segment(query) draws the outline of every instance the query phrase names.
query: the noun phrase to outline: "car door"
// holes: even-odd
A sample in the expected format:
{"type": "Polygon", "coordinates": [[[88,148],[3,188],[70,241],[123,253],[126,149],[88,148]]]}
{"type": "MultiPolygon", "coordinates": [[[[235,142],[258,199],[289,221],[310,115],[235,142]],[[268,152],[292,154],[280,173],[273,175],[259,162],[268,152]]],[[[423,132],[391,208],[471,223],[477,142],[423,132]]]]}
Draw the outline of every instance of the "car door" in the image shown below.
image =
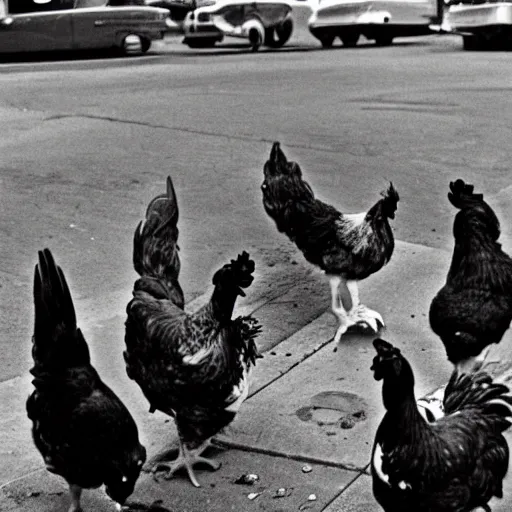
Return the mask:
{"type": "Polygon", "coordinates": [[[0,20],[0,52],[22,52],[64,50],[72,48],[71,10],[59,10],[57,11],[47,11],[8,15],[0,20]]]}
{"type": "Polygon", "coordinates": [[[114,13],[115,9],[105,5],[106,0],[77,0],[76,2],[72,20],[74,47],[78,49],[108,48],[114,46],[117,27],[114,13]]]}

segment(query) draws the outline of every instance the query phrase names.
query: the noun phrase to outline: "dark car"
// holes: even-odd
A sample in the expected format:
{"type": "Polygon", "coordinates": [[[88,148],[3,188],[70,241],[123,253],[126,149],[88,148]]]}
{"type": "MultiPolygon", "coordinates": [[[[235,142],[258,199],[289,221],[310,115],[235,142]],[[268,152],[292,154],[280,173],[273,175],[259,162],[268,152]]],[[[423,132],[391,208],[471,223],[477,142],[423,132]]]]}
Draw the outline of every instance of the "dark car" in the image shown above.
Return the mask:
{"type": "Polygon", "coordinates": [[[178,25],[170,19],[168,10],[142,5],[131,5],[138,0],[124,0],[120,6],[120,1],[91,0],[0,0],[0,53],[8,53],[67,50],[119,49],[126,53],[146,52],[150,47],[153,40],[162,39],[165,32],[174,30],[179,31],[178,25]]]}

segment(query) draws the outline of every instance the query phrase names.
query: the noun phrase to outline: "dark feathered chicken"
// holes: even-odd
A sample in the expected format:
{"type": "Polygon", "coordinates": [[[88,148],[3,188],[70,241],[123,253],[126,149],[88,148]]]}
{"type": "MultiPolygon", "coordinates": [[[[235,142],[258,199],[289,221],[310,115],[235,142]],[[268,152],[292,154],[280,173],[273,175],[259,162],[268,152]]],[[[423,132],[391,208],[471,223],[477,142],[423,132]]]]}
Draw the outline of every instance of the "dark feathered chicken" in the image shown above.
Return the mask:
{"type": "Polygon", "coordinates": [[[254,263],[245,251],[213,275],[214,290],[210,302],[193,314],[185,313],[183,294],[178,282],[180,263],[178,252],[178,205],[172,182],[168,177],[166,194],[155,198],[148,207],[145,221],[137,227],[134,240],[134,266],[141,277],[135,282],[133,297],[127,308],[125,361],[128,375],[138,383],[150,404],[150,411],[159,410],[174,417],[179,436],[180,450],[177,460],[167,464],[158,463],[154,469],[167,468],[169,478],[178,468],[185,467],[193,484],[199,486],[192,467],[197,462],[204,462],[216,470],[220,464],[201,456],[211,438],[232,421],[249,391],[249,373],[258,355],[254,340],[260,329],[256,320],[250,316],[231,319],[236,300],[253,281],[254,263]]]}
{"type": "Polygon", "coordinates": [[[69,484],[72,502],[70,512],[80,512],[80,496],[83,488],[95,488],[105,484],[107,493],[117,504],[122,504],[132,492],[146,458],[145,448],[139,443],[137,427],[128,410],[110,388],[104,384],[90,362],[88,346],[76,322],[75,310],[67,283],[61,268],[56,265],[50,250],[39,251],[39,263],[36,267],[34,281],[35,324],[32,352],[35,366],[31,369],[35,389],[28,399],[26,404],[28,416],[33,424],[32,433],[35,444],[42,455],[48,470],[65,478],[69,484]]]}
{"type": "Polygon", "coordinates": [[[449,200],[459,211],[455,217],[453,228],[455,244],[452,260],[446,283],[432,301],[429,315],[431,328],[442,340],[445,346],[448,358],[461,372],[466,372],[483,362],[491,344],[500,342],[512,319],[512,260],[502,249],[498,241],[500,234],[500,224],[494,212],[484,200],[483,195],[473,193],[473,185],[465,184],[462,179],[450,183],[449,200]]]}
{"type": "Polygon", "coordinates": [[[397,348],[384,340],[378,339],[373,342],[377,353],[372,367],[376,381],[383,379],[382,395],[386,412],[376,434],[371,463],[374,496],[386,512],[468,512],[480,506],[490,512],[487,502],[494,496],[502,497],[502,481],[507,472],[509,460],[508,444],[502,434],[511,424],[510,420],[512,399],[507,394],[510,390],[504,385],[493,383],[491,377],[484,373],[458,375],[454,372],[445,390],[444,416],[429,424],[419,413],[414,394],[414,376],[410,365],[397,348]]]}
{"type": "Polygon", "coordinates": [[[310,186],[302,177],[301,169],[296,162],[288,161],[279,144],[274,142],[269,159],[264,165],[263,204],[266,212],[275,222],[278,230],[284,233],[296,244],[309,262],[318,266],[329,276],[332,300],[332,311],[339,321],[339,326],[335,336],[336,343],[350,326],[361,323],[367,324],[376,332],[384,323],[380,314],[359,303],[357,281],[364,279],[382,268],[391,258],[394,248],[394,238],[388,219],[394,219],[399,196],[391,183],[382,198],[366,212],[355,214],[343,214],[330,205],[316,199],[310,186]],[[351,296],[350,304],[343,304],[341,286],[351,296]]]}

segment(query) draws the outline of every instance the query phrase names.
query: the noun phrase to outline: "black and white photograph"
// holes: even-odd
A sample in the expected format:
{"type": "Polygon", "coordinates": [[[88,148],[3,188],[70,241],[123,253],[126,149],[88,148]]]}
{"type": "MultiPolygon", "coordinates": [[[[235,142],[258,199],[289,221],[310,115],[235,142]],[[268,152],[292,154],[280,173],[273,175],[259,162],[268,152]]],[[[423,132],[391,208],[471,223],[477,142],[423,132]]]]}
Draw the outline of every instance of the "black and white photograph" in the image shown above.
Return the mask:
{"type": "Polygon", "coordinates": [[[512,329],[512,1],[478,0],[0,0],[0,512],[510,512],[512,508],[512,329]]]}

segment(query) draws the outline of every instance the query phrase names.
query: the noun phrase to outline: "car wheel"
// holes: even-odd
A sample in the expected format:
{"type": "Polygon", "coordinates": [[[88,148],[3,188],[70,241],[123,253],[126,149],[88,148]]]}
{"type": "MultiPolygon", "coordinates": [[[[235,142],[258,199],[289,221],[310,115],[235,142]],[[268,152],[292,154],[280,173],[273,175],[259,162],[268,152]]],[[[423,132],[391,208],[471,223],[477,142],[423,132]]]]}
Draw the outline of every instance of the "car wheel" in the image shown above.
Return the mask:
{"type": "Polygon", "coordinates": [[[184,43],[188,45],[189,47],[193,49],[210,48],[214,47],[219,38],[211,37],[205,37],[203,38],[194,38],[185,40],[184,43]]]}
{"type": "Polygon", "coordinates": [[[139,54],[143,51],[142,49],[143,45],[142,40],[138,35],[132,34],[128,34],[123,40],[121,48],[124,55],[128,55],[139,54]]]}
{"type": "Polygon", "coordinates": [[[319,34],[317,37],[319,40],[323,48],[331,48],[333,45],[334,40],[336,35],[328,33],[322,33],[324,34],[319,34]]]}
{"type": "Polygon", "coordinates": [[[141,38],[141,49],[142,53],[146,53],[150,48],[152,43],[150,39],[145,38],[141,38]]]}
{"type": "Polygon", "coordinates": [[[265,29],[264,25],[262,21],[259,17],[252,15],[245,19],[243,24],[246,28],[249,42],[251,46],[252,51],[255,52],[259,49],[264,42],[265,38],[265,29]]]}
{"type": "Polygon", "coordinates": [[[287,18],[281,24],[274,28],[269,28],[265,29],[264,44],[272,48],[277,48],[281,47],[288,42],[290,38],[293,31],[293,22],[291,18],[287,18]]]}
{"type": "Polygon", "coordinates": [[[462,36],[462,48],[465,50],[471,51],[476,50],[481,50],[483,46],[483,41],[482,37],[479,36],[475,34],[476,35],[466,36],[462,36]]]}
{"type": "Polygon", "coordinates": [[[342,42],[344,47],[352,48],[357,46],[358,41],[360,37],[360,34],[356,32],[357,33],[344,33],[339,35],[340,39],[342,42]]]}
{"type": "Polygon", "coordinates": [[[393,38],[391,35],[380,35],[375,38],[375,44],[382,47],[386,46],[390,46],[392,44],[393,38]]]}

